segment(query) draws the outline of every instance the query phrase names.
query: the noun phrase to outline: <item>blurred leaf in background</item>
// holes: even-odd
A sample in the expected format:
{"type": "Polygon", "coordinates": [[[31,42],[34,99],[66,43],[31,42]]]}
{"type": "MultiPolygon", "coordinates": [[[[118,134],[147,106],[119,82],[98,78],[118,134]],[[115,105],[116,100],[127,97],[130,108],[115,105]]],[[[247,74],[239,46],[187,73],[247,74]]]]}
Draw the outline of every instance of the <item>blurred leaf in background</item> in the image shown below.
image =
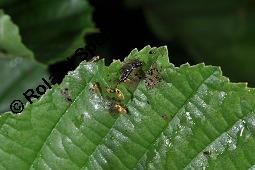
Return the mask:
{"type": "Polygon", "coordinates": [[[232,81],[240,81],[249,82],[249,85],[255,85],[254,73],[255,69],[254,65],[255,61],[255,1],[249,0],[242,1],[238,0],[226,0],[222,1],[218,0],[211,0],[205,1],[195,0],[193,1],[183,0],[126,0],[126,4],[135,8],[142,7],[144,14],[151,29],[161,40],[169,40],[178,39],[194,58],[197,63],[202,62],[215,65],[220,65],[224,73],[229,76],[232,81]]]}
{"type": "Polygon", "coordinates": [[[6,57],[8,58],[12,58],[18,55],[18,56],[26,58],[33,58],[33,55],[31,51],[25,47],[25,46],[21,41],[21,36],[20,38],[18,27],[13,23],[8,15],[4,14],[3,10],[0,9],[0,58],[6,57]]]}
{"type": "Polygon", "coordinates": [[[42,83],[42,78],[47,79],[49,76],[47,72],[47,64],[54,62],[58,60],[63,60],[70,56],[78,48],[84,46],[84,38],[85,32],[92,30],[93,25],[91,19],[91,8],[86,0],[79,0],[43,1],[39,0],[33,1],[28,1],[24,2],[19,0],[0,0],[0,66],[1,70],[0,79],[0,113],[9,110],[9,106],[14,99],[18,99],[26,102],[23,93],[28,89],[33,89],[42,83]],[[45,65],[38,63],[40,62],[44,63],[45,65]]]}
{"type": "Polygon", "coordinates": [[[6,15],[1,9],[0,11],[0,66],[1,70],[0,79],[0,113],[5,111],[10,110],[9,107],[11,103],[14,99],[19,99],[25,103],[26,101],[24,100],[23,93],[29,88],[33,88],[37,86],[40,82],[43,76],[47,76],[46,67],[34,61],[33,57],[33,53],[21,42],[21,38],[18,27],[12,22],[10,16],[6,15]]]}
{"type": "Polygon", "coordinates": [[[48,74],[46,70],[46,67],[33,61],[24,58],[18,57],[11,59],[4,58],[0,60],[0,66],[1,70],[0,79],[1,82],[0,87],[0,113],[2,113],[8,110],[10,110],[10,104],[11,104],[13,100],[20,100],[25,104],[27,101],[23,95],[28,89],[35,89],[38,85],[43,84],[42,78],[48,79],[48,74]]]}
{"type": "Polygon", "coordinates": [[[14,23],[18,25],[23,40],[25,45],[34,52],[35,58],[41,62],[49,64],[49,63],[53,63],[59,60],[62,60],[69,56],[78,48],[84,46],[84,37],[85,33],[93,30],[93,25],[91,17],[92,9],[86,0],[60,0],[56,1],[48,0],[29,0],[25,2],[20,0],[14,0],[8,1],[4,0],[0,0],[0,8],[3,8],[6,13],[11,16],[14,23]]]}

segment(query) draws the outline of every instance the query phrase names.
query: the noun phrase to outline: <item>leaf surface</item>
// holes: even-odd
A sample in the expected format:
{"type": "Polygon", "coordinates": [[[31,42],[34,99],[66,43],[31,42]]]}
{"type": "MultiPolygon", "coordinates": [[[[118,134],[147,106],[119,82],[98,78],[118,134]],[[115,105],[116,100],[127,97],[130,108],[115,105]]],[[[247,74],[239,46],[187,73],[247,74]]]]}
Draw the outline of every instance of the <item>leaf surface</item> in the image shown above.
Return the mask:
{"type": "Polygon", "coordinates": [[[13,100],[18,99],[24,102],[27,102],[24,98],[23,93],[28,89],[34,89],[42,82],[41,78],[47,76],[46,68],[45,66],[34,61],[33,54],[22,42],[20,34],[19,29],[12,21],[10,17],[3,12],[3,10],[0,10],[0,66],[1,70],[0,79],[0,113],[6,112],[6,111],[10,110],[10,105],[13,100]]]}
{"type": "Polygon", "coordinates": [[[254,113],[255,103],[254,89],[247,88],[245,84],[232,84],[227,78],[222,76],[219,68],[202,64],[192,66],[185,64],[177,68],[168,61],[167,47],[152,48],[148,46],[140,51],[136,49],[132,51],[125,61],[126,62],[138,59],[143,62],[142,70],[147,74],[145,80],[139,80],[131,76],[131,82],[117,84],[120,74],[122,63],[118,61],[113,62],[108,68],[102,59],[95,63],[87,62],[82,62],[76,70],[68,74],[60,85],[56,85],[38,100],[34,100],[33,105],[27,104],[22,114],[14,115],[8,112],[0,116],[0,164],[2,168],[13,169],[127,169],[201,169],[205,168],[212,169],[247,169],[255,165],[255,159],[253,155],[255,150],[255,117],[254,113]],[[112,106],[116,99],[116,95],[111,96],[106,90],[111,87],[120,89],[125,98],[121,103],[127,107],[128,113],[119,114],[112,111],[112,106]],[[148,87],[148,71],[152,72],[152,66],[156,67],[161,77],[155,86],[148,87]]]}

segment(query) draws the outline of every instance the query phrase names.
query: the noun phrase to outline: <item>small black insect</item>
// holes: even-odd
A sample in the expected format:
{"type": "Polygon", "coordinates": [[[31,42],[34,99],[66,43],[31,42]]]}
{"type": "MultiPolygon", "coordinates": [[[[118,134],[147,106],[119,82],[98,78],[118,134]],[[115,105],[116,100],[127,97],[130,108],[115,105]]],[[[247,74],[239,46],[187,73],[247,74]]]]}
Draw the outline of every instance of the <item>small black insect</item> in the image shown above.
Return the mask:
{"type": "Polygon", "coordinates": [[[133,70],[141,66],[142,66],[142,62],[137,59],[135,60],[130,62],[126,64],[122,67],[121,75],[119,81],[120,82],[122,82],[128,79],[128,77],[132,72],[133,70]]]}
{"type": "Polygon", "coordinates": [[[64,97],[67,102],[72,102],[72,100],[70,96],[68,88],[64,88],[66,89],[61,90],[61,93],[64,97]]]}
{"type": "Polygon", "coordinates": [[[205,150],[207,151],[203,151],[203,153],[205,156],[209,156],[211,153],[211,151],[209,150],[205,150]]]}

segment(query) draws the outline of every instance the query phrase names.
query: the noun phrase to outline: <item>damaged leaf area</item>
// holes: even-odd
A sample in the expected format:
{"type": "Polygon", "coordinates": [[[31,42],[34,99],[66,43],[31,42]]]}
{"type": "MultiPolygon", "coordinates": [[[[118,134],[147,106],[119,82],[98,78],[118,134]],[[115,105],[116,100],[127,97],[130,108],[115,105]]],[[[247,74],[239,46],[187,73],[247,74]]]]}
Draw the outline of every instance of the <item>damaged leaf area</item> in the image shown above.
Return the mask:
{"type": "Polygon", "coordinates": [[[192,66],[185,64],[177,68],[168,61],[167,47],[152,48],[148,45],[140,51],[134,49],[123,62],[115,61],[107,68],[102,60],[94,62],[82,62],[76,70],[68,74],[60,85],[56,85],[38,100],[34,100],[33,104],[27,104],[22,114],[15,115],[8,112],[0,116],[0,167],[7,169],[153,169],[248,169],[254,167],[255,163],[255,117],[254,113],[255,105],[254,89],[247,88],[245,84],[232,84],[227,78],[223,76],[219,68],[202,64],[192,66]]]}

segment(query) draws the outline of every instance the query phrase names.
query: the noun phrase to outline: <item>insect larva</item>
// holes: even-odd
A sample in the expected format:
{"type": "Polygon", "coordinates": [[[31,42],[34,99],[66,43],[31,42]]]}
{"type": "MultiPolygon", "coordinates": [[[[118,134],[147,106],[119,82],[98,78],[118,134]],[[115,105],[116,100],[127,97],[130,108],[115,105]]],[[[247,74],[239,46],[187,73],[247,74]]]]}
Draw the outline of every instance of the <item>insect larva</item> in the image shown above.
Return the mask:
{"type": "Polygon", "coordinates": [[[137,59],[133,61],[129,63],[128,63],[122,67],[121,75],[119,81],[120,82],[122,82],[128,79],[128,77],[132,72],[133,70],[141,66],[142,66],[142,62],[137,59]]]}
{"type": "Polygon", "coordinates": [[[126,107],[126,106],[116,103],[115,105],[114,103],[114,110],[115,108],[117,112],[121,114],[127,114],[128,112],[127,108],[126,107]]]}
{"type": "Polygon", "coordinates": [[[116,88],[115,91],[116,95],[120,100],[124,100],[124,95],[121,90],[120,90],[116,88]]]}

